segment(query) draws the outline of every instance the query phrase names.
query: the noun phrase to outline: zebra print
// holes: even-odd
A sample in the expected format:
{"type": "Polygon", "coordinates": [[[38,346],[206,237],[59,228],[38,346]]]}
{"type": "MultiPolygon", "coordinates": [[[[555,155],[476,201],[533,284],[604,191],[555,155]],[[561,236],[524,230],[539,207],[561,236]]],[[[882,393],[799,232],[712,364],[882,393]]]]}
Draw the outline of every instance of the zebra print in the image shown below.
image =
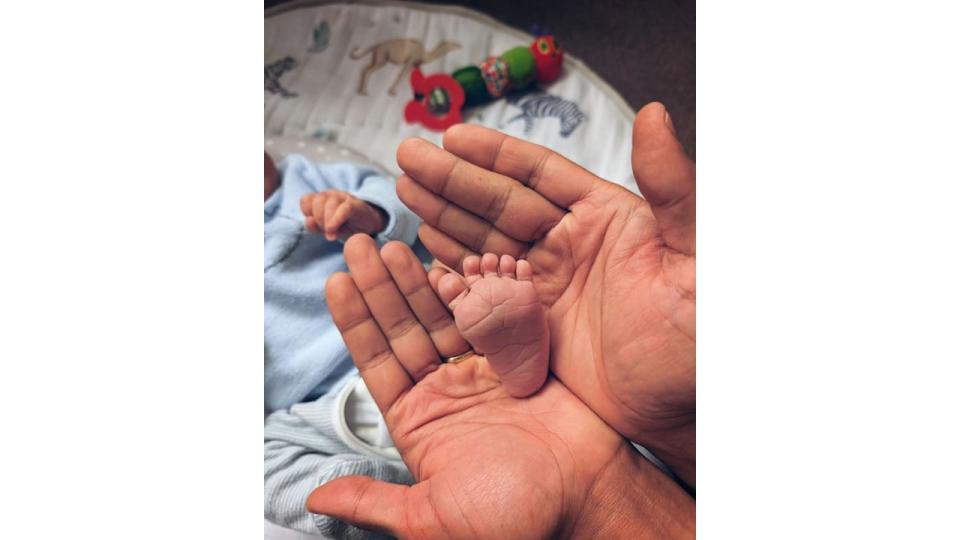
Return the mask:
{"type": "Polygon", "coordinates": [[[576,103],[545,93],[537,92],[532,93],[513,95],[507,95],[507,102],[521,109],[521,113],[507,120],[501,127],[522,119],[524,123],[524,135],[529,135],[534,125],[534,119],[554,117],[560,120],[560,136],[566,138],[584,121],[588,119],[587,115],[581,110],[576,103]]]}
{"type": "Polygon", "coordinates": [[[295,97],[298,95],[287,90],[281,85],[279,78],[286,72],[291,70],[297,66],[297,61],[293,58],[289,56],[265,66],[265,91],[287,98],[295,97]]]}

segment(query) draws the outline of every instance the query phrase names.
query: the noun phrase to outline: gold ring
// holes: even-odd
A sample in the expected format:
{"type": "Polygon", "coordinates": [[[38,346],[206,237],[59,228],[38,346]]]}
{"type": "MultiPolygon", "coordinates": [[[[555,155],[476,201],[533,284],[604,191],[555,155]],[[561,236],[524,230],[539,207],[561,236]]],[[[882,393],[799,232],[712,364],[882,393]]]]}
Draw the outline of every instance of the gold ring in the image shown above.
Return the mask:
{"type": "Polygon", "coordinates": [[[462,361],[468,357],[476,353],[472,350],[468,350],[467,352],[451,357],[446,358],[445,363],[453,364],[462,361]]]}

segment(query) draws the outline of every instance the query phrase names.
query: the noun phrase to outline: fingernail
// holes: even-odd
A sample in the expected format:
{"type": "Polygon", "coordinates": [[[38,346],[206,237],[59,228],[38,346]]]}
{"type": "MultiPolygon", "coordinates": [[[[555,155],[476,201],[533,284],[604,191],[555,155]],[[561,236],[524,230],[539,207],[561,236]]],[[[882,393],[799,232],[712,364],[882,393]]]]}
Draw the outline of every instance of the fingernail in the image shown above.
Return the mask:
{"type": "Polygon", "coordinates": [[[664,115],[664,121],[666,125],[672,134],[676,135],[675,127],[672,121],[672,119],[668,111],[665,108],[664,115]]]}

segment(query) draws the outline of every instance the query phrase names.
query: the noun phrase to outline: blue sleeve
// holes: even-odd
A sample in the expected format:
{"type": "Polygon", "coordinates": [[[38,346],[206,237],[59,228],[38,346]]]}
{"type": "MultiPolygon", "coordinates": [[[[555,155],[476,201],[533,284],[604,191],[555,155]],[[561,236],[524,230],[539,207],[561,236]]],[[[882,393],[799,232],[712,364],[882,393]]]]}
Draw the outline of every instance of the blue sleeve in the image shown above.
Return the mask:
{"type": "Polygon", "coordinates": [[[396,196],[396,185],[394,180],[373,168],[345,162],[317,164],[300,155],[290,155],[281,164],[283,196],[281,212],[303,219],[299,207],[299,201],[302,196],[311,193],[333,189],[348,192],[360,199],[380,207],[388,215],[388,222],[383,231],[377,235],[376,240],[381,244],[391,240],[399,240],[411,246],[415,242],[420,221],[396,196]]]}
{"type": "Polygon", "coordinates": [[[353,475],[366,475],[382,481],[411,485],[413,480],[403,463],[356,454],[336,435],[332,422],[336,400],[334,394],[328,394],[315,401],[298,404],[287,410],[276,411],[264,420],[264,514],[266,519],[280,526],[327,538],[358,540],[382,540],[385,536],[360,529],[329,516],[310,514],[305,507],[306,499],[314,488],[336,478],[353,475]]]}

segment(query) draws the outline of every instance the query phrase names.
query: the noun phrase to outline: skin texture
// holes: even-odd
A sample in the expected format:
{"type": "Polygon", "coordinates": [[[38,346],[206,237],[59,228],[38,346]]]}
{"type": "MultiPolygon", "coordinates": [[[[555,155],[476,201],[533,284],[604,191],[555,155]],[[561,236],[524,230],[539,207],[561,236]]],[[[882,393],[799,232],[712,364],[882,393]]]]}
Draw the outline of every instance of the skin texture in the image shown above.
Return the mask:
{"type": "Polygon", "coordinates": [[[539,390],[544,383],[547,375],[549,359],[549,331],[544,310],[532,281],[532,269],[526,260],[517,261],[507,254],[501,257],[489,253],[481,257],[471,257],[464,261],[464,278],[451,272],[440,279],[437,291],[453,312],[457,327],[476,352],[485,356],[498,376],[507,392],[514,397],[525,397],[539,390]]]}
{"type": "Polygon", "coordinates": [[[330,190],[302,196],[300,203],[301,209],[305,217],[305,228],[312,232],[324,235],[326,239],[332,241],[358,233],[376,234],[385,227],[388,219],[384,211],[378,207],[361,200],[346,192],[335,190],[330,190]]]}
{"type": "Polygon", "coordinates": [[[592,537],[601,530],[610,538],[693,537],[693,502],[681,489],[637,455],[630,446],[563,385],[552,378],[532,397],[519,400],[508,395],[484,356],[474,355],[457,364],[440,364],[440,357],[461,353],[467,348],[450,315],[428,283],[428,277],[408,246],[391,241],[378,253],[372,238],[356,234],[346,242],[344,252],[351,274],[337,273],[327,281],[327,303],[361,374],[383,415],[398,450],[418,482],[412,486],[393,485],[364,477],[343,477],[317,488],[307,500],[307,509],[402,538],[538,538],[592,537]]]}
{"type": "Polygon", "coordinates": [[[533,283],[547,312],[551,338],[551,369],[558,379],[619,433],[650,448],[689,484],[695,487],[695,167],[677,141],[669,115],[660,103],[646,105],[635,118],[632,163],[637,184],[646,200],[596,176],[550,150],[480,126],[461,124],[446,130],[443,150],[422,139],[406,139],[397,150],[398,165],[407,173],[398,179],[397,192],[402,201],[425,220],[419,238],[442,263],[461,273],[467,256],[488,252],[527,259],[533,267],[533,283]]]}

